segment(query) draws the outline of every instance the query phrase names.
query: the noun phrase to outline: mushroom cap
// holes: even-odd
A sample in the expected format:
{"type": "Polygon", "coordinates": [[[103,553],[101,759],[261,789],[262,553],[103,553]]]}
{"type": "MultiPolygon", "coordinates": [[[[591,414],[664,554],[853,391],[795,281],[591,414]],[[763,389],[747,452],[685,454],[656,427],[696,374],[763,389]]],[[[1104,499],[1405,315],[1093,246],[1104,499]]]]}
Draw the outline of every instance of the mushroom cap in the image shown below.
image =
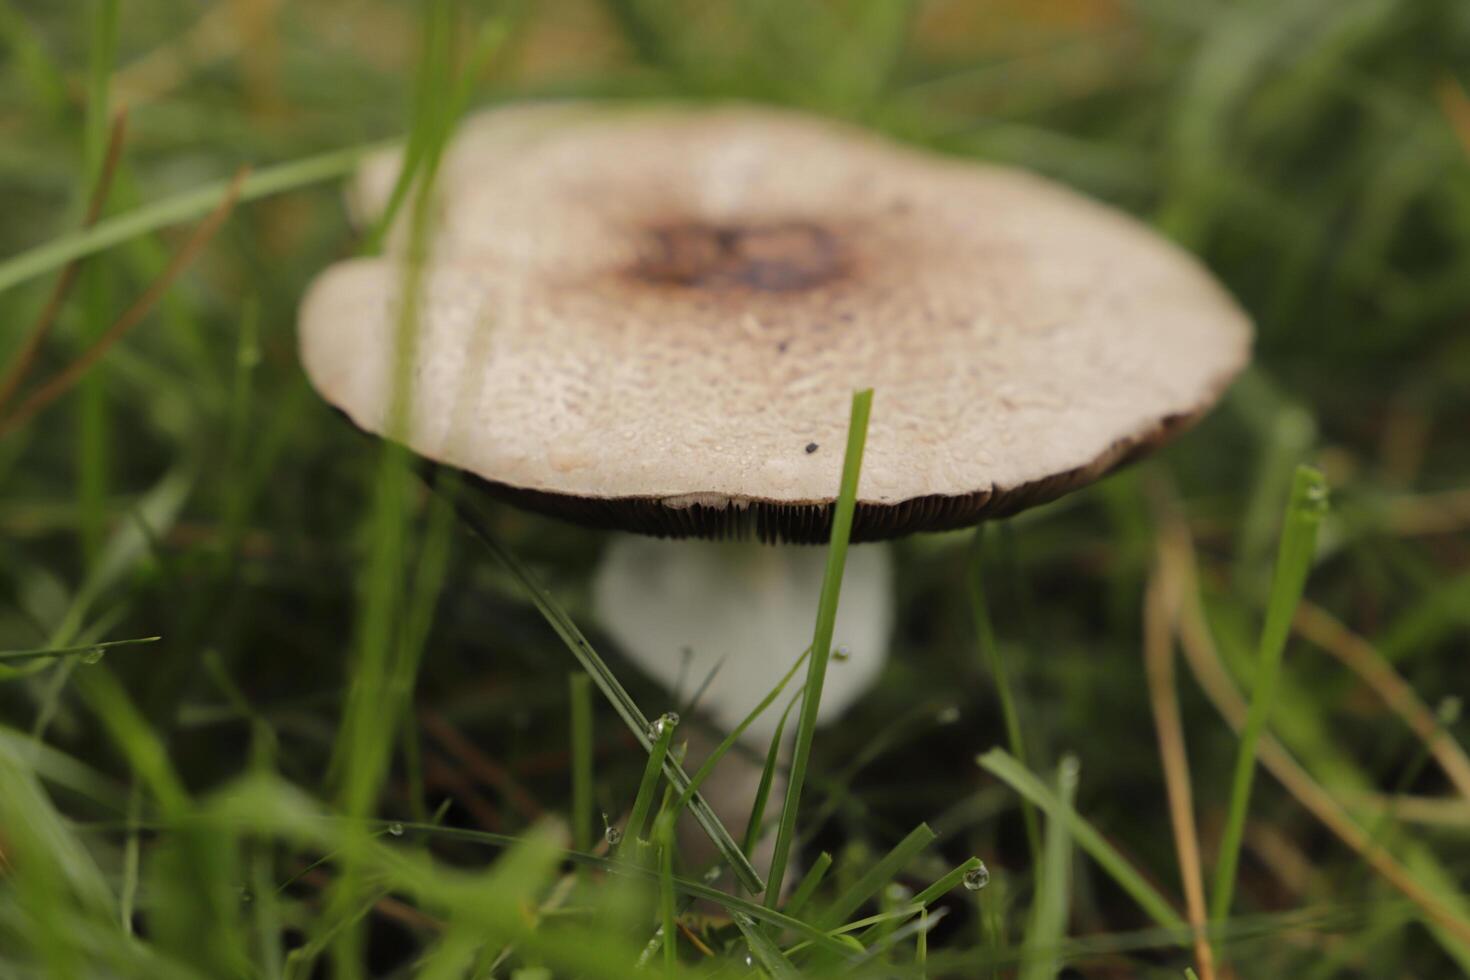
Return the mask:
{"type": "MultiPolygon", "coordinates": [[[[417,312],[407,418],[392,434],[422,456],[471,472],[512,502],[584,523],[654,534],[825,541],[837,492],[852,390],[876,388],[853,529],[854,541],[959,527],[1052,499],[1157,446],[1207,410],[1250,358],[1251,325],[1234,302],[1192,256],[1130,217],[1031,174],[926,154],[829,121],[757,108],[601,110],[565,104],[496,111],[471,121],[447,152],[440,171],[437,214],[417,312]]],[[[403,231],[395,230],[387,257],[343,262],[322,273],[305,298],[300,317],[303,362],[318,391],[366,431],[388,433],[404,272],[403,231]]],[[[350,197],[363,219],[382,208],[398,164],[393,154],[368,163],[350,197]]]]}

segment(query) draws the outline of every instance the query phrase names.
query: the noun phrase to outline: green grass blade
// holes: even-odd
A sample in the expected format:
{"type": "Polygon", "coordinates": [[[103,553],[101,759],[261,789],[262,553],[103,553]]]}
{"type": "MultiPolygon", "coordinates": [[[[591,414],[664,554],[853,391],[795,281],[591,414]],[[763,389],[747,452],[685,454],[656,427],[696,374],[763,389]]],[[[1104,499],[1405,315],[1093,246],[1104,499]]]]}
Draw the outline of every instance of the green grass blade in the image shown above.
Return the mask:
{"type": "Polygon", "coordinates": [[[1211,898],[1211,920],[1219,925],[1229,916],[1260,738],[1266,728],[1274,700],[1283,652],[1315,553],[1317,530],[1328,507],[1326,482],[1319,471],[1306,465],[1297,469],[1292,486],[1256,667],[1250,706],[1238,750],[1226,823],[1222,834],[1211,898]]]}
{"type": "Polygon", "coordinates": [[[98,642],[98,643],[58,647],[48,647],[20,650],[8,650],[0,651],[0,662],[41,658],[52,658],[75,655],[82,655],[83,659],[88,659],[89,655],[99,655],[104,651],[117,648],[144,645],[160,641],[163,637],[155,635],[135,638],[98,642]]]}
{"type": "MultiPolygon", "coordinates": [[[[977,857],[972,857],[943,876],[914,896],[907,904],[913,907],[924,908],[963,883],[966,876],[973,870],[984,867],[984,862],[977,857]]],[[[870,945],[878,937],[878,930],[874,928],[866,931],[858,936],[858,941],[865,946],[870,945]]]]}
{"type": "MultiPolygon", "coordinates": [[[[137,237],[207,215],[219,206],[229,192],[231,181],[219,181],[156,202],[99,222],[90,228],[53,238],[45,243],[0,262],[0,292],[56,269],[75,259],[90,256],[137,237]]],[[[242,204],[338,178],[353,171],[365,155],[392,145],[388,141],[379,141],[346,147],[260,170],[241,181],[237,203],[242,204]]]]}
{"type": "Polygon", "coordinates": [[[800,700],[801,696],[799,692],[786,706],[778,723],[768,748],[756,794],[753,800],[744,838],[744,854],[753,855],[765,829],[768,802],[779,761],[785,730],[791,710],[800,700]]]}
{"type": "Polygon", "coordinates": [[[674,977],[678,972],[677,935],[673,866],[676,843],[674,829],[676,809],[659,815],[655,822],[654,838],[659,854],[659,899],[665,972],[667,977],[674,977]]]}
{"type": "Polygon", "coordinates": [[[593,805],[593,770],[594,748],[593,716],[591,696],[591,679],[586,673],[578,672],[569,676],[569,689],[572,786],[571,805],[571,822],[573,846],[578,851],[590,851],[592,846],[593,805]]]}
{"type": "Polygon", "coordinates": [[[801,974],[776,944],[759,929],[753,919],[742,913],[735,913],[732,918],[745,940],[749,949],[764,971],[775,980],[800,980],[801,974]]]}
{"type": "MultiPolygon", "coordinates": [[[[535,576],[489,532],[486,523],[481,519],[467,493],[461,491],[455,494],[453,502],[461,519],[472,534],[491,555],[520,585],[537,609],[589,675],[645,750],[653,751],[649,721],[572,620],[535,576]]],[[[754,894],[766,887],[760,876],[707,803],[696,792],[687,807],[745,888],[754,894]]],[[[673,758],[666,758],[664,764],[670,783],[681,793],[689,785],[689,777],[673,758]]]]}
{"type": "Polygon", "coordinates": [[[825,675],[831,651],[831,644],[851,528],[873,394],[872,388],[855,393],[852,399],[849,427],[839,495],[834,510],[827,562],[789,778],[778,829],[765,898],[766,905],[773,907],[779,902],[784,876],[795,836],[800,797],[806,774],[825,675]]]}
{"type": "Polygon", "coordinates": [[[926,976],[928,954],[927,937],[931,925],[927,909],[920,912],[919,921],[919,927],[916,939],[915,964],[920,972],[920,980],[926,976]]]}
{"type": "Polygon", "coordinates": [[[110,106],[110,86],[117,46],[119,7],[118,0],[92,0],[87,6],[86,19],[90,28],[90,40],[86,111],[83,152],[87,187],[95,186],[101,171],[106,148],[110,106]]]}
{"type": "Polygon", "coordinates": [[[823,850],[818,856],[813,864],[793,891],[790,897],[783,907],[786,914],[798,918],[824,879],[833,862],[832,854],[823,850]]]}
{"type": "Polygon", "coordinates": [[[15,68],[43,109],[48,113],[59,115],[67,108],[67,79],[48,52],[45,41],[40,33],[10,0],[0,0],[0,44],[5,48],[15,68]]]}
{"type": "Polygon", "coordinates": [[[441,105],[442,89],[451,84],[437,80],[453,64],[452,52],[434,50],[434,43],[445,41],[442,37],[427,38],[415,100],[415,123],[403,152],[400,168],[382,213],[376,218],[361,247],[362,254],[376,254],[419,175],[436,171],[448,143],[473,94],[474,82],[510,36],[508,18],[503,15],[488,20],[477,34],[473,49],[458,80],[452,84],[453,96],[441,105]]]}
{"type": "Polygon", "coordinates": [[[0,725],[0,758],[14,754],[25,759],[26,767],[43,781],[61,787],[98,806],[116,813],[125,813],[130,797],[130,790],[76,758],[43,742],[35,741],[28,732],[0,725]]]}
{"type": "Polygon", "coordinates": [[[670,747],[678,726],[677,715],[666,714],[653,723],[657,734],[648,756],[635,800],[625,830],[620,854],[624,854],[630,849],[644,843],[643,830],[670,747]]]}
{"type": "MultiPolygon", "coordinates": [[[[712,772],[720,760],[732,748],[747,729],[780,696],[810,652],[809,648],[802,653],[784,677],[740,723],[729,733],[702,764],[691,779],[690,786],[686,788],[677,804],[677,808],[682,809],[712,772]]],[[[772,744],[780,746],[780,727],[772,744]]],[[[769,790],[769,784],[763,772],[762,786],[769,790]]],[[[761,802],[759,792],[756,801],[761,802]]],[[[745,851],[750,852],[749,843],[745,851]]],[[[762,809],[755,814],[763,813],[762,809]]]]}
{"type": "Polygon", "coordinates": [[[1069,884],[1072,849],[1069,815],[1073,812],[1079,765],[1074,757],[1068,756],[1058,766],[1057,797],[1060,813],[1052,813],[1047,826],[1043,863],[1039,877],[1041,885],[1033,903],[1024,945],[1027,957],[1020,975],[1021,980],[1049,980],[1057,974],[1057,955],[1065,937],[1071,895],[1069,884]]]}
{"type": "Polygon", "coordinates": [[[936,834],[925,824],[920,824],[882,858],[870,865],[858,879],[835,899],[817,918],[817,925],[830,930],[845,922],[863,903],[876,894],[902,871],[916,855],[936,839],[936,834]]]}
{"type": "MultiPolygon", "coordinates": [[[[106,512],[111,454],[110,423],[106,393],[106,364],[95,366],[81,382],[78,393],[76,480],[80,544],[84,562],[90,565],[101,550],[106,531],[106,512]]],[[[90,30],[86,113],[83,128],[83,199],[98,185],[104,164],[110,108],[110,82],[116,55],[119,9],[118,0],[90,0],[85,13],[90,30]]],[[[94,264],[83,269],[80,282],[85,334],[89,342],[102,337],[113,317],[110,269],[94,264]]]]}
{"type": "Polygon", "coordinates": [[[911,904],[927,906],[963,883],[971,872],[984,868],[984,863],[979,857],[971,857],[913,897],[911,904]]]}
{"type": "MultiPolygon", "coordinates": [[[[981,524],[975,528],[967,558],[967,580],[970,603],[979,649],[995,685],[1011,754],[1024,766],[1028,766],[1021,726],[1004,653],[997,642],[986,596],[983,569],[985,525],[981,524]]],[[[1022,800],[1022,813],[1028,842],[1034,867],[1040,868],[1042,850],[1039,823],[1034,807],[1028,801],[1022,800]]]]}
{"type": "Polygon", "coordinates": [[[104,727],[118,751],[130,764],[137,775],[152,793],[162,814],[176,818],[186,813],[191,804],[183,783],[171,764],[163,743],[118,681],[104,663],[85,667],[77,673],[77,684],[85,699],[104,727]]]}
{"type": "Polygon", "coordinates": [[[1189,941],[1190,932],[1187,923],[1175,910],[1169,901],[1142,876],[1094,827],[1072,808],[1064,806],[1056,794],[1029,770],[1002,749],[997,748],[978,756],[977,763],[1041,809],[1049,819],[1066,820],[1073,839],[1153,920],[1166,929],[1177,932],[1177,941],[1181,946],[1189,941]]]}

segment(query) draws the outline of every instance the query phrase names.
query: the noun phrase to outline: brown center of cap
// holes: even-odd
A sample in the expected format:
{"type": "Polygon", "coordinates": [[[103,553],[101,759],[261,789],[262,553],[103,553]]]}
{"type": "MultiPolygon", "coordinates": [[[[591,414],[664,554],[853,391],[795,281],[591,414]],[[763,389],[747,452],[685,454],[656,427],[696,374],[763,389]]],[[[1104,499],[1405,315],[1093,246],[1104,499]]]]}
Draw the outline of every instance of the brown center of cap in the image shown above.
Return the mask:
{"type": "Polygon", "coordinates": [[[648,228],[639,259],[630,271],[633,277],[651,283],[701,289],[747,289],[770,292],[786,292],[813,288],[841,277],[848,266],[837,238],[828,230],[811,222],[792,221],[760,225],[720,225],[693,222],[664,224],[648,228]]]}

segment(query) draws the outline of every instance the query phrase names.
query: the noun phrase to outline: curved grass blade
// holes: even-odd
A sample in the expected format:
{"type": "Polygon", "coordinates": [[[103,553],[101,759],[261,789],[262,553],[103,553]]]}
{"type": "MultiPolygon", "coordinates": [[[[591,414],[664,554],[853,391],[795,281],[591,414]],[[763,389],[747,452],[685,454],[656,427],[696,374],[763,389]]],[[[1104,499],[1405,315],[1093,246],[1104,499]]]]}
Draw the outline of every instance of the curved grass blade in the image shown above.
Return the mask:
{"type": "MultiPolygon", "coordinates": [[[[923,909],[961,884],[967,875],[972,871],[983,866],[984,862],[977,857],[971,857],[914,896],[909,902],[909,906],[923,909]]],[[[865,946],[870,945],[878,936],[878,930],[874,927],[859,935],[857,940],[865,946]]],[[[787,909],[790,914],[798,914],[793,910],[787,909]]]]}
{"type": "Polygon", "coordinates": [[[818,916],[817,925],[827,929],[833,929],[843,922],[867,900],[874,895],[896,876],[916,855],[936,839],[936,834],[926,825],[922,823],[881,859],[874,863],[818,916]]]}
{"type": "MultiPolygon", "coordinates": [[[[690,784],[681,795],[675,809],[682,809],[712,772],[719,761],[734,745],[749,727],[782,693],[810,652],[809,647],[801,655],[782,679],[750,713],[731,731],[702,764],[691,779],[690,784]]],[[[781,728],[785,721],[784,714],[773,743],[779,747],[781,728]]],[[[762,808],[753,813],[752,823],[756,823],[755,814],[763,812],[763,801],[759,793],[758,801],[762,808]]],[[[762,787],[769,791],[769,782],[763,772],[762,787]]],[[[747,841],[746,852],[750,852],[753,844],[747,841]]]]}
{"type": "Polygon", "coordinates": [[[1193,935],[1187,923],[1175,910],[1170,902],[1141,875],[1094,827],[1072,808],[1066,807],[1054,792],[1003,749],[995,748],[977,757],[977,763],[1041,809],[1049,818],[1066,820],[1075,843],[1098,863],[1135,901],[1160,926],[1177,933],[1173,940],[1180,945],[1187,945],[1193,935]]]}
{"type": "MultiPolygon", "coordinates": [[[[0,292],[82,258],[151,232],[205,216],[218,207],[229,195],[233,181],[214,182],[97,223],[89,229],[61,236],[0,262],[0,292]]],[[[387,140],[342,148],[254,172],[240,183],[236,203],[245,203],[340,177],[352,171],[364,156],[392,144],[387,140]]]]}
{"type": "MultiPolygon", "coordinates": [[[[495,560],[517,580],[538,610],[590,676],[646,751],[653,750],[649,721],[575,624],[536,577],[503,545],[494,537],[463,490],[454,489],[451,501],[464,524],[495,560]]],[[[766,887],[759,874],[707,803],[697,793],[689,799],[688,808],[745,888],[757,894],[766,887]]],[[[676,761],[666,757],[664,761],[665,772],[676,791],[681,793],[689,786],[690,778],[676,761]]],[[[432,484],[438,492],[448,492],[432,484]]]]}

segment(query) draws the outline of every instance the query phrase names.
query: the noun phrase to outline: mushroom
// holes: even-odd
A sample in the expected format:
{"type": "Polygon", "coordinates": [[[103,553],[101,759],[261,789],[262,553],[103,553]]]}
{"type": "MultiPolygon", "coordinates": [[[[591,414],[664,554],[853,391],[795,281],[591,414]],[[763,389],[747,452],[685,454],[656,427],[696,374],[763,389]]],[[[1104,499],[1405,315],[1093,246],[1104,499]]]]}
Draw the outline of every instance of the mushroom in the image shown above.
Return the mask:
{"type": "MultiPolygon", "coordinates": [[[[790,545],[826,540],[837,490],[849,395],[858,386],[877,390],[852,532],[854,542],[958,528],[1053,499],[1158,446],[1206,412],[1250,357],[1251,325],[1233,301],[1191,256],[1131,218],[1029,173],[937,157],[832,122],[757,108],[611,110],[558,104],[497,111],[470,121],[442,160],[436,227],[421,302],[407,425],[397,436],[420,455],[474,474],[487,492],[519,506],[598,528],[700,542],[614,538],[594,584],[599,616],[630,659],[669,687],[682,672],[694,682],[722,662],[700,704],[718,726],[731,727],[770,689],[810,640],[822,555],[790,545]]],[[[302,361],[319,392],[363,429],[383,435],[388,422],[400,260],[389,257],[341,262],[318,277],[301,309],[302,361]]],[[[875,547],[851,552],[836,637],[853,655],[832,670],[821,708],[831,718],[859,695],[880,670],[891,619],[888,557],[875,547]]],[[[399,164],[392,155],[367,164],[350,200],[364,220],[381,210],[399,164]]],[[[769,740],[774,716],[750,731],[769,740]]]]}

